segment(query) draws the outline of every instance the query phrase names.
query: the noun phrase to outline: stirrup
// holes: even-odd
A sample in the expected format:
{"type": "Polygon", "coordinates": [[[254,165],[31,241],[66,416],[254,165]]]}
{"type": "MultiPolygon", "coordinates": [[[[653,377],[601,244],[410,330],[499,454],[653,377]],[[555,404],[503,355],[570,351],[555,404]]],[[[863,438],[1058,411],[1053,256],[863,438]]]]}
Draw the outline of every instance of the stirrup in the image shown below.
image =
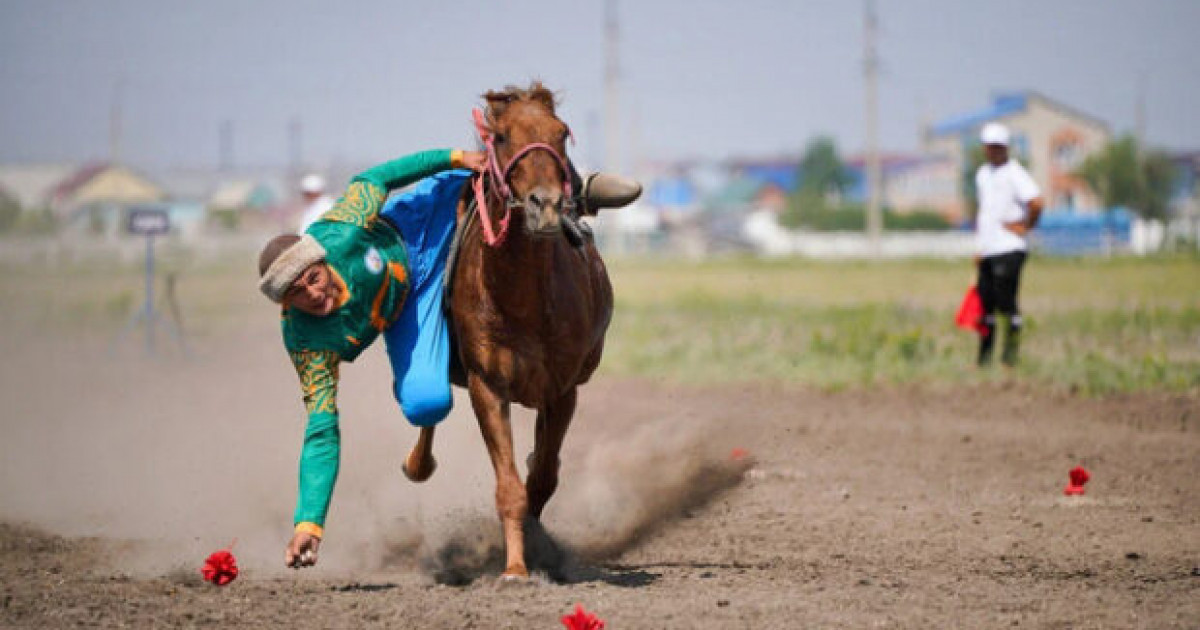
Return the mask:
{"type": "Polygon", "coordinates": [[[620,208],[628,205],[637,199],[643,190],[641,184],[635,180],[621,176],[603,173],[591,173],[584,179],[582,189],[580,193],[581,213],[594,216],[601,208],[620,208]]]}
{"type": "Polygon", "coordinates": [[[593,231],[590,225],[576,217],[566,214],[561,214],[560,220],[565,236],[571,245],[576,248],[582,247],[586,244],[594,241],[594,236],[593,231]]]}

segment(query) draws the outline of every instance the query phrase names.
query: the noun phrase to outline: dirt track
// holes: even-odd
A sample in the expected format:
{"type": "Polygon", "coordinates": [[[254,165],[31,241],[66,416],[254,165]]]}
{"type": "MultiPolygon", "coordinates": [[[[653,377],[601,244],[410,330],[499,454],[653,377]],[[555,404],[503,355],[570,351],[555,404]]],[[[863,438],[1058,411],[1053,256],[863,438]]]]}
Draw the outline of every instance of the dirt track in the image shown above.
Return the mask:
{"type": "MultiPolygon", "coordinates": [[[[1153,395],[1097,401],[1034,392],[1021,385],[961,392],[892,390],[839,393],[768,387],[691,388],[603,378],[586,389],[564,456],[563,482],[546,515],[547,527],[573,554],[541,557],[558,582],[541,575],[524,586],[498,587],[490,468],[463,399],[438,438],[439,471],[426,487],[402,480],[396,466],[416,432],[402,425],[387,391],[386,365],[375,355],[344,371],[342,472],[319,568],[295,575],[279,567],[288,532],[302,419],[293,376],[273,346],[248,336],[191,360],[108,360],[98,347],[29,350],[34,342],[7,340],[7,351],[26,358],[0,366],[6,409],[0,419],[0,566],[0,627],[231,625],[294,627],[553,627],[579,601],[615,628],[847,627],[1197,627],[1200,623],[1200,409],[1196,399],[1153,395]],[[196,570],[206,554],[236,538],[243,576],[223,590],[198,581],[196,570]],[[1078,463],[1094,472],[1085,498],[1062,497],[1067,471],[1078,463]],[[735,446],[752,453],[753,467],[728,459],[735,446]]],[[[530,416],[517,418],[519,448],[528,449],[530,416]]]]}

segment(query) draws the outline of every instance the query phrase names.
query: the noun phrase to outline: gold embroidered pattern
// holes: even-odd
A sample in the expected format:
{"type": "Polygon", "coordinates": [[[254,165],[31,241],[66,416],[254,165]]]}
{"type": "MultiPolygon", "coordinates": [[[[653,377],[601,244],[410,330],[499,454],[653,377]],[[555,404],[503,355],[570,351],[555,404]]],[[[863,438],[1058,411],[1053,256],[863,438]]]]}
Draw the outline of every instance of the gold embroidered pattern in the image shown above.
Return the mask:
{"type": "Polygon", "coordinates": [[[366,228],[376,219],[386,197],[386,191],[376,185],[361,181],[356,181],[351,184],[345,193],[332,208],[322,215],[322,220],[348,223],[361,228],[366,228]]]}
{"type": "Polygon", "coordinates": [[[301,381],[307,411],[310,415],[316,413],[337,414],[336,395],[339,374],[339,360],[337,354],[331,351],[299,351],[289,353],[301,381]]]}

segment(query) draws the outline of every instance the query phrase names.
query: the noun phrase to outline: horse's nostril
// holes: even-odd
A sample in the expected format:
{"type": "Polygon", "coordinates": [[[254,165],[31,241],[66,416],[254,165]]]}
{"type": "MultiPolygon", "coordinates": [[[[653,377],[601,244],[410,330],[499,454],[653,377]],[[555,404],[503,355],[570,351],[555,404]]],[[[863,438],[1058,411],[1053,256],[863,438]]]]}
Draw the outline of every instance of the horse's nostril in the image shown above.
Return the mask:
{"type": "Polygon", "coordinates": [[[535,206],[540,208],[542,205],[542,201],[540,197],[535,193],[530,193],[529,197],[529,201],[531,205],[535,206]]]}

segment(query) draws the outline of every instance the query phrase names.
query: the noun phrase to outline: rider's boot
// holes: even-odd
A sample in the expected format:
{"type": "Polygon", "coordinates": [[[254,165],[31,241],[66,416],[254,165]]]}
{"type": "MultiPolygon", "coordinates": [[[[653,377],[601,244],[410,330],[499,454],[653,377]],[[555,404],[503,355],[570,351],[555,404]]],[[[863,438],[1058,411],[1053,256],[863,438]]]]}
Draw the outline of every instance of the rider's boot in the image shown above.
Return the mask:
{"type": "Polygon", "coordinates": [[[583,178],[580,198],[582,202],[581,213],[586,215],[593,216],[601,209],[608,208],[620,208],[626,206],[636,200],[642,192],[642,185],[635,180],[617,175],[602,173],[593,173],[583,178]]]}
{"type": "MultiPolygon", "coordinates": [[[[642,192],[642,187],[637,181],[616,175],[601,173],[593,173],[581,179],[573,169],[571,174],[574,186],[579,192],[577,210],[579,215],[594,216],[603,208],[618,208],[626,206],[636,200],[642,192]]],[[[591,226],[568,213],[563,213],[561,222],[568,239],[575,247],[580,247],[586,242],[591,242],[594,237],[591,226]]]]}

